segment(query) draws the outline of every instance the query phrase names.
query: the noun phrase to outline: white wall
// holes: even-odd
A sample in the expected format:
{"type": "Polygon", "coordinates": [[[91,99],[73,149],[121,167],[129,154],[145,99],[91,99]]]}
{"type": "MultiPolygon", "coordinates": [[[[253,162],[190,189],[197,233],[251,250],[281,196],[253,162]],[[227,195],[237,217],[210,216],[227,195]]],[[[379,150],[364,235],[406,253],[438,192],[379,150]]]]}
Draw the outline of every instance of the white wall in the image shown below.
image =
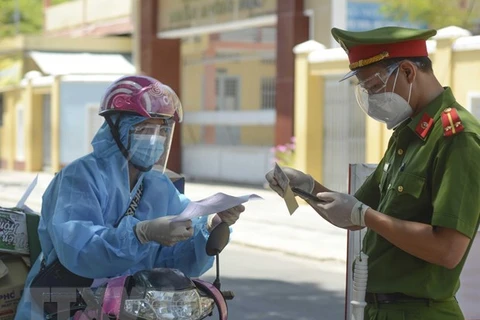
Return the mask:
{"type": "Polygon", "coordinates": [[[196,179],[253,184],[262,185],[265,181],[265,173],[270,170],[272,166],[270,163],[271,156],[269,147],[237,146],[196,145],[195,145],[183,148],[182,161],[182,174],[189,180],[196,179]]]}
{"type": "Polygon", "coordinates": [[[60,161],[63,165],[69,163],[87,153],[85,146],[90,141],[87,141],[86,124],[87,105],[99,104],[102,96],[104,92],[111,82],[61,82],[60,91],[60,161]]]}

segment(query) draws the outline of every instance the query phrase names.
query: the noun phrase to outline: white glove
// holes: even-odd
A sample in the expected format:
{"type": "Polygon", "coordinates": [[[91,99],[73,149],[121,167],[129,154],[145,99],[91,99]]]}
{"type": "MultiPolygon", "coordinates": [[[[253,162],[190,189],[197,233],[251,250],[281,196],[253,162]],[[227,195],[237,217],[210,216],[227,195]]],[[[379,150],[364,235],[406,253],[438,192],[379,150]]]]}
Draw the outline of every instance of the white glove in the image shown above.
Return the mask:
{"type": "MultiPolygon", "coordinates": [[[[310,193],[312,193],[314,188],[315,184],[313,177],[298,170],[291,168],[287,167],[283,167],[282,169],[289,179],[289,183],[290,187],[297,187],[310,193]]],[[[267,173],[265,177],[269,184],[270,188],[282,197],[286,191],[282,189],[277,182],[274,177],[274,168],[267,173]]]]}
{"type": "Polygon", "coordinates": [[[240,213],[244,212],[245,208],[243,205],[239,205],[218,213],[214,215],[210,215],[207,222],[207,229],[210,233],[219,223],[224,222],[228,225],[232,225],[239,219],[240,213]]]}
{"type": "Polygon", "coordinates": [[[318,198],[328,202],[309,203],[314,206],[325,215],[327,220],[333,224],[341,228],[346,228],[354,226],[358,226],[365,227],[365,213],[369,207],[356,199],[356,198],[348,194],[333,192],[324,192],[316,194],[318,198]]]}
{"type": "Polygon", "coordinates": [[[137,237],[142,244],[153,241],[165,246],[172,246],[176,243],[187,239],[193,236],[194,229],[191,220],[171,222],[171,220],[177,216],[171,215],[173,216],[165,216],[150,220],[142,221],[138,222],[134,228],[137,237]]]}

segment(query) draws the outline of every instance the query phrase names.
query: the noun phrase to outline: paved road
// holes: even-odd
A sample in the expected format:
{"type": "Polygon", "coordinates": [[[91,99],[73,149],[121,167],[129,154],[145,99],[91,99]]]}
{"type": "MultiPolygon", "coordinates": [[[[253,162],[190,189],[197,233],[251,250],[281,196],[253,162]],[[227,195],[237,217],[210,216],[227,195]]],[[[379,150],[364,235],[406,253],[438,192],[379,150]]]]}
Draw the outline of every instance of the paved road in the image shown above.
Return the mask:
{"type": "MultiPolygon", "coordinates": [[[[308,320],[331,319],[343,319],[344,313],[344,292],[345,284],[344,265],[337,262],[321,262],[268,251],[229,244],[220,256],[222,289],[234,291],[236,296],[233,300],[228,302],[229,308],[229,320],[244,320],[248,319],[269,320],[308,320]]],[[[215,273],[214,267],[202,278],[213,281],[215,273]]],[[[210,319],[218,319],[218,315],[214,314],[210,319]]]]}

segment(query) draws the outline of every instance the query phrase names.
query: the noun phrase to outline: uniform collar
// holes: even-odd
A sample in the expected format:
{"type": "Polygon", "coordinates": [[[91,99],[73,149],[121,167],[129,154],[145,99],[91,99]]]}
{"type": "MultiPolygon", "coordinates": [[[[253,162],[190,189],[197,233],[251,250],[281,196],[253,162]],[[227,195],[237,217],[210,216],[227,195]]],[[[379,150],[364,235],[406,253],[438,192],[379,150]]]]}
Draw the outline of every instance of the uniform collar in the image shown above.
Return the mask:
{"type": "Polygon", "coordinates": [[[411,119],[413,120],[409,122],[408,126],[420,139],[425,140],[433,127],[435,122],[440,119],[442,111],[446,108],[451,106],[456,101],[450,87],[444,87],[444,91],[431,102],[427,106],[424,110],[411,119]]]}

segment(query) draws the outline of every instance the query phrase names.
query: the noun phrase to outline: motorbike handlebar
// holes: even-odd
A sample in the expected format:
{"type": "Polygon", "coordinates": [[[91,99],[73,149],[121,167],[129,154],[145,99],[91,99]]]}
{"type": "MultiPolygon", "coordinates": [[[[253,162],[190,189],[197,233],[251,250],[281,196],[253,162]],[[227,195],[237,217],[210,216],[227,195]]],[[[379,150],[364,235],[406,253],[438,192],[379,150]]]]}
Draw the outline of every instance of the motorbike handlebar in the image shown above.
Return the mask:
{"type": "Polygon", "coordinates": [[[233,292],[231,291],[221,291],[222,294],[225,300],[233,300],[233,299],[235,296],[233,292]]]}

